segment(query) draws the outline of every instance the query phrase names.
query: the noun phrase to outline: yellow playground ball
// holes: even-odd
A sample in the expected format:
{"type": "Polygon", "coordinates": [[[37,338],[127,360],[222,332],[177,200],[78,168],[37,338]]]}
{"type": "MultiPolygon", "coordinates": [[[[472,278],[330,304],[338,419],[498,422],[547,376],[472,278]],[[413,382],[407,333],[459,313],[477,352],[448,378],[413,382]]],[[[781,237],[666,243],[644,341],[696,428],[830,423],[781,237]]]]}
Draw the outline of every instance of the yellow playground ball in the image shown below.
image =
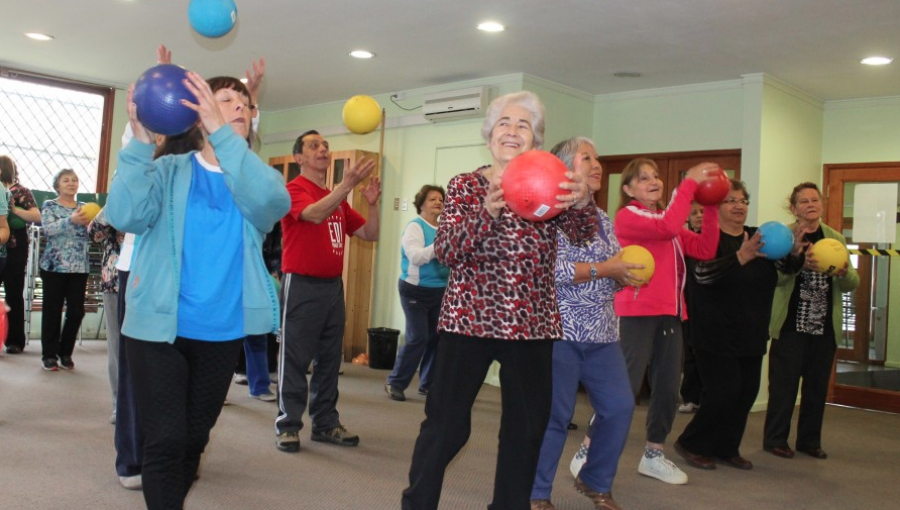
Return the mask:
{"type": "Polygon", "coordinates": [[[97,215],[100,212],[101,208],[97,203],[89,202],[80,207],[82,211],[89,221],[92,221],[97,215]]]}
{"type": "Polygon", "coordinates": [[[350,98],[345,104],[342,111],[342,119],[347,128],[352,132],[358,134],[366,134],[375,130],[381,122],[381,108],[378,102],[370,96],[364,95],[357,95],[350,98]]]}
{"type": "Polygon", "coordinates": [[[655,262],[651,253],[644,247],[637,245],[630,245],[623,248],[622,260],[628,263],[645,265],[644,269],[633,269],[629,271],[646,282],[648,282],[653,275],[655,270],[655,262]]]}
{"type": "Polygon", "coordinates": [[[828,276],[832,276],[843,268],[849,259],[849,253],[845,246],[838,240],[829,238],[823,238],[815,243],[811,249],[811,253],[817,262],[819,272],[828,276]]]}

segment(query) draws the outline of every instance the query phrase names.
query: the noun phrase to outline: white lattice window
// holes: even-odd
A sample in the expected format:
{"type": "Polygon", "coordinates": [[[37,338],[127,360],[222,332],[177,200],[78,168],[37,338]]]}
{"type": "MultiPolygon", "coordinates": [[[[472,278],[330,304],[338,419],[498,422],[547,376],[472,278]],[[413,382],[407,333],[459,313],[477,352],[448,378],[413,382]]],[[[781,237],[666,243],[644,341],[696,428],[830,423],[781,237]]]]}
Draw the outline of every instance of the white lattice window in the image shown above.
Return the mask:
{"type": "Polygon", "coordinates": [[[106,165],[107,157],[101,152],[104,145],[104,121],[110,89],[72,84],[43,77],[36,79],[31,76],[21,79],[18,71],[4,69],[0,78],[0,154],[10,155],[17,162],[20,182],[29,189],[51,191],[53,175],[63,168],[73,169],[80,179],[79,193],[105,191],[105,184],[98,189],[98,176],[105,180],[105,170],[98,172],[101,167],[106,165]]]}

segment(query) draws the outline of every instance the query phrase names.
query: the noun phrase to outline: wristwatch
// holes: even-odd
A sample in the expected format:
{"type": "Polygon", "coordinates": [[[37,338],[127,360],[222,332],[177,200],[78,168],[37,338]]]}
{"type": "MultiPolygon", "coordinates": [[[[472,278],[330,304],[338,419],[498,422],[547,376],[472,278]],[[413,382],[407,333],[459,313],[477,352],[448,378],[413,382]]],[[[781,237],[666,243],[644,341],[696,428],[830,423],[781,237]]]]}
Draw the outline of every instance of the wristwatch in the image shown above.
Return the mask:
{"type": "Polygon", "coordinates": [[[591,281],[595,281],[598,277],[598,272],[596,267],[592,262],[590,265],[590,275],[591,281]]]}

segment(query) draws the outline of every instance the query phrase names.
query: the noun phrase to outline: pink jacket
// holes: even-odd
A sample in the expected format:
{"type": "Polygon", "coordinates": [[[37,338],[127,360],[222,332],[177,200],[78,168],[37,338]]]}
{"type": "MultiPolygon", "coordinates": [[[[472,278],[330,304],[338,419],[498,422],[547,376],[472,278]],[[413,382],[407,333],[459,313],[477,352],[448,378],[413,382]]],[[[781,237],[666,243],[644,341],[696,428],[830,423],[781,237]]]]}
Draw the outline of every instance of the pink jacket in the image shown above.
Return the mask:
{"type": "Polygon", "coordinates": [[[615,218],[615,233],[623,247],[634,244],[644,247],[654,256],[655,271],[649,283],[636,292],[630,286],[615,295],[615,311],[618,316],[636,316],[681,315],[682,320],[688,319],[683,296],[686,270],[684,259],[685,254],[698,260],[712,260],[715,256],[719,239],[718,206],[704,206],[703,221],[700,234],[689,231],[685,226],[697,185],[695,180],[683,180],[675,191],[667,208],[663,211],[653,212],[637,201],[633,201],[618,211],[615,218]]]}

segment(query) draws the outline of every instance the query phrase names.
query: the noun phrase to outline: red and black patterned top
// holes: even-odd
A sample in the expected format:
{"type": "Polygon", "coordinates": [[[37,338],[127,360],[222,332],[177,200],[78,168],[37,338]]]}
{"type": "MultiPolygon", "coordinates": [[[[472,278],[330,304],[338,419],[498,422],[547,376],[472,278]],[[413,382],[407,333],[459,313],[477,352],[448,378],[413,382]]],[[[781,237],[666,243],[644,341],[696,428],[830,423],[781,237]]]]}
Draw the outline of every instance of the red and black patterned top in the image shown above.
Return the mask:
{"type": "Polygon", "coordinates": [[[554,274],[557,251],[557,231],[560,230],[576,243],[587,241],[598,228],[593,207],[568,210],[556,218],[543,222],[531,222],[504,208],[497,219],[492,218],[483,205],[490,181],[482,174],[489,167],[483,167],[471,173],[460,174],[452,179],[448,186],[445,205],[434,245],[438,260],[452,270],[441,309],[438,329],[463,335],[509,340],[560,339],[563,335],[556,297],[554,274]]]}

